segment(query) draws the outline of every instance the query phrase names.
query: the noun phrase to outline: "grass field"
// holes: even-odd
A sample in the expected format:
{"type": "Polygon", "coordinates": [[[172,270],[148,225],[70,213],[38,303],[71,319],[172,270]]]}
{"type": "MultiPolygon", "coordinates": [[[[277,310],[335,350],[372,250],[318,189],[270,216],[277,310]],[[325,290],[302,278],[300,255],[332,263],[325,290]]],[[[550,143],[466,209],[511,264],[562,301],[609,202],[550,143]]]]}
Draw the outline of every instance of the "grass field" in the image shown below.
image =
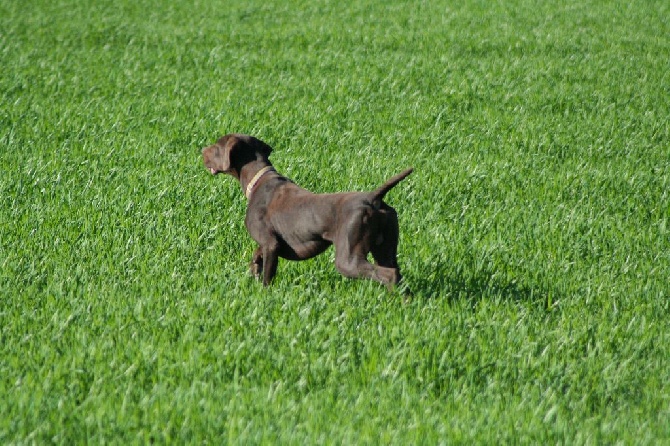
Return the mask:
{"type": "Polygon", "coordinates": [[[670,438],[670,6],[667,1],[469,2],[252,0],[247,2],[120,0],[0,0],[0,443],[421,444],[669,444],[670,438]],[[234,180],[206,173],[199,151],[226,132],[252,133],[274,146],[273,161],[279,171],[315,192],[373,189],[409,165],[416,172],[387,195],[387,201],[399,210],[401,230],[399,259],[412,299],[370,282],[345,280],[334,270],[332,250],[309,262],[281,262],[274,285],[266,291],[246,272],[254,245],[244,229],[245,198],[234,180]]]}

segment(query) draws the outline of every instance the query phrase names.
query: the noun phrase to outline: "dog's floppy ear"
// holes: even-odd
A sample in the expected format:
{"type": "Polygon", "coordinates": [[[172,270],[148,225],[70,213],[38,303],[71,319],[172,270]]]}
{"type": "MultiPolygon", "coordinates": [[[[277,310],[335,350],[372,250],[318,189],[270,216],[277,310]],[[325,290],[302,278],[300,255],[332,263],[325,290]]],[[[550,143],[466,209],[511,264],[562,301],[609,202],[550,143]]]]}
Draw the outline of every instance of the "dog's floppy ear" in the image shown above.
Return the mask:
{"type": "Polygon", "coordinates": [[[240,142],[238,138],[232,137],[228,135],[217,141],[216,157],[220,164],[220,170],[224,172],[228,172],[231,170],[232,158],[235,152],[239,150],[240,142]]]}
{"type": "Polygon", "coordinates": [[[247,148],[251,145],[249,139],[251,138],[245,135],[229,134],[219,139],[216,144],[216,152],[215,156],[219,164],[219,169],[223,172],[229,173],[233,167],[234,162],[234,158],[243,155],[249,156],[246,152],[250,152],[247,148]]]}
{"type": "Polygon", "coordinates": [[[223,172],[224,173],[230,173],[232,164],[232,158],[233,152],[237,151],[236,144],[243,144],[235,138],[230,135],[226,135],[218,140],[216,143],[203,149],[202,153],[205,166],[209,169],[212,174],[223,172]]]}

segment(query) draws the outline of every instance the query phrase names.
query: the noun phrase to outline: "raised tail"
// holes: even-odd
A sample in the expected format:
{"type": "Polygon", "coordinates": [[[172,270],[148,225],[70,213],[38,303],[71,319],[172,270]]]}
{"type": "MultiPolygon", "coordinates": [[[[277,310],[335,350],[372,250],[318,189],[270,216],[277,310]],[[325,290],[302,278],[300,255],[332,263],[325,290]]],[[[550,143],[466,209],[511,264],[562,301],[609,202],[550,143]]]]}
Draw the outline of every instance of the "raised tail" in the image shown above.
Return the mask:
{"type": "Polygon", "coordinates": [[[394,187],[401,181],[413,172],[413,168],[410,168],[394,176],[388,180],[381,186],[379,188],[372,192],[372,200],[376,202],[378,200],[382,200],[386,193],[394,187]]]}

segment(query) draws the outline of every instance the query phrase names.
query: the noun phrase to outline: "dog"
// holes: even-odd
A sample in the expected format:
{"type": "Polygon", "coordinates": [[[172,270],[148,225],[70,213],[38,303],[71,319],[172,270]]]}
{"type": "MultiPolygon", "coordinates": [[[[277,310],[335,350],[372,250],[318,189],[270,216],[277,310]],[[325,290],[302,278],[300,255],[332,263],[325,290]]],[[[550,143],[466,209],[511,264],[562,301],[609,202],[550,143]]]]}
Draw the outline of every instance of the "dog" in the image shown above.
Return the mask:
{"type": "Polygon", "coordinates": [[[222,137],[214,144],[202,150],[204,165],[212,175],[223,173],[234,177],[239,181],[248,201],[245,222],[248,232],[258,244],[251,261],[250,271],[256,278],[261,279],[264,286],[268,286],[276,274],[279,257],[290,260],[306,260],[323,252],[332,244],[335,248],[335,267],[346,278],[365,278],[375,280],[391,288],[402,280],[397,261],[397,250],[399,231],[397,212],[383,201],[385,194],[413,171],[412,167],[391,178],[374,191],[315,194],[300,187],[276,171],[269,160],[272,149],[269,145],[252,136],[241,134],[229,134],[222,137]],[[368,262],[368,253],[372,254],[375,264],[368,262]]]}

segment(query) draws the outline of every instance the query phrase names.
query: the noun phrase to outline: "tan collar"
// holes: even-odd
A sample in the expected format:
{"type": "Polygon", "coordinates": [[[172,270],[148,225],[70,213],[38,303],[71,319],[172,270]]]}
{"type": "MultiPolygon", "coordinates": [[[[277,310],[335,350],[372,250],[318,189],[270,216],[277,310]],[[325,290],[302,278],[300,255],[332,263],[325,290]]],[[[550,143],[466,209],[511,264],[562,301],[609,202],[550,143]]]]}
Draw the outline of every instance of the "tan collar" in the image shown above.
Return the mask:
{"type": "Polygon", "coordinates": [[[258,171],[251,180],[248,184],[246,189],[245,196],[249,199],[252,191],[255,186],[262,176],[266,173],[271,171],[275,171],[275,169],[271,166],[266,166],[258,171]]]}

